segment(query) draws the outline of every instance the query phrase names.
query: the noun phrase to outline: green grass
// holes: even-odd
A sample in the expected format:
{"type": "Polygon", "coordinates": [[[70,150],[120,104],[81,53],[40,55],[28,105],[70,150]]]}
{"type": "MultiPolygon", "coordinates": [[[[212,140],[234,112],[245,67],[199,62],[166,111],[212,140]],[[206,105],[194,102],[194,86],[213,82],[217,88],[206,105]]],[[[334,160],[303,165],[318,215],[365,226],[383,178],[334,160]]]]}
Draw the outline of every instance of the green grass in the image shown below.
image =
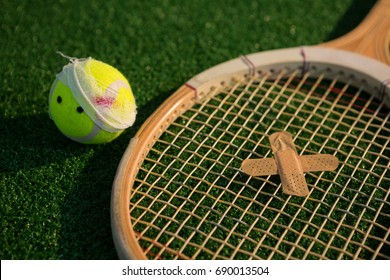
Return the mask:
{"type": "Polygon", "coordinates": [[[309,5],[302,5],[300,1],[227,1],[222,5],[217,1],[120,1],[85,1],[65,0],[52,3],[48,1],[6,1],[1,2],[0,19],[0,213],[0,259],[117,259],[111,236],[110,221],[110,200],[111,186],[117,166],[129,140],[153,110],[182,84],[197,73],[213,65],[243,54],[269,49],[301,45],[314,44],[334,38],[352,29],[363,17],[374,1],[314,1],[309,5]],[[56,51],[61,51],[69,56],[82,57],[91,56],[117,67],[130,81],[138,103],[138,115],[136,124],[112,143],[100,146],[84,146],[73,142],[62,136],[48,117],[48,93],[55,76],[66,62],[56,51]]]}

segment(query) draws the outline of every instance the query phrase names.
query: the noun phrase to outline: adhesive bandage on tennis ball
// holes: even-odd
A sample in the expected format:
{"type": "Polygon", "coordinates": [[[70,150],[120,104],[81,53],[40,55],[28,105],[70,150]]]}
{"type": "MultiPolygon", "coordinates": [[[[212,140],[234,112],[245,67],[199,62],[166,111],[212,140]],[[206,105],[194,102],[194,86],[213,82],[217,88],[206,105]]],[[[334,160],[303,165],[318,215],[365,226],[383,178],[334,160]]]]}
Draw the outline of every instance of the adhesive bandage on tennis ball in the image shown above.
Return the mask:
{"type": "Polygon", "coordinates": [[[96,144],[109,142],[117,137],[125,129],[133,125],[136,115],[136,106],[134,97],[130,86],[127,80],[116,68],[97,60],[91,58],[81,59],[70,58],[70,63],[62,68],[64,69],[58,74],[50,92],[49,103],[49,114],[61,132],[66,136],[78,142],[92,144],[96,144]]]}
{"type": "Polygon", "coordinates": [[[332,171],[336,169],[338,165],[338,159],[334,156],[326,154],[307,155],[299,156],[296,150],[291,134],[284,132],[278,132],[273,134],[269,137],[271,146],[275,159],[268,158],[262,159],[250,159],[244,160],[241,167],[244,172],[251,176],[260,176],[275,175],[279,174],[282,184],[283,192],[289,195],[303,196],[307,196],[309,192],[306,181],[304,176],[304,172],[321,171],[332,171]]]}

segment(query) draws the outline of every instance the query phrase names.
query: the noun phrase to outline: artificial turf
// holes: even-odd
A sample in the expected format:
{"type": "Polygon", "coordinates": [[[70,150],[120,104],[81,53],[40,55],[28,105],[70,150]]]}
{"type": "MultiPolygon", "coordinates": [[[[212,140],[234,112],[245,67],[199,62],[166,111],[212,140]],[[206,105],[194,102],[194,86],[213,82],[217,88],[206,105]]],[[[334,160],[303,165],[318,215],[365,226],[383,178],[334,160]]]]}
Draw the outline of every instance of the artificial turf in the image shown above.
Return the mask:
{"type": "Polygon", "coordinates": [[[110,224],[110,203],[111,187],[117,166],[129,140],[146,119],[160,104],[182,84],[196,74],[216,64],[243,54],[284,47],[315,44],[335,38],[347,32],[359,23],[375,1],[362,0],[306,1],[291,0],[257,1],[221,1],[212,0],[190,1],[55,1],[3,1],[0,10],[0,221],[0,259],[117,259],[112,240],[110,224]],[[130,81],[137,101],[138,113],[136,123],[112,143],[98,146],[87,146],[75,143],[61,135],[48,116],[48,93],[56,75],[67,62],[56,51],[75,57],[93,57],[117,67],[130,81]]]}

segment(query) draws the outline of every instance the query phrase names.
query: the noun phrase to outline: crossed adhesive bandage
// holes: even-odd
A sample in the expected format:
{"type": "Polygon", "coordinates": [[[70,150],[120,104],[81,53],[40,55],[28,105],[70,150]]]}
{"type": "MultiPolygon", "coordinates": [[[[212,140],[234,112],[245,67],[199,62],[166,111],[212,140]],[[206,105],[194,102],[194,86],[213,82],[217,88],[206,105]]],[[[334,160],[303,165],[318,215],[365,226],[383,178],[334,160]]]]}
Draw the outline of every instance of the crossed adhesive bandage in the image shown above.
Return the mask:
{"type": "Polygon", "coordinates": [[[337,157],[327,154],[305,155],[299,156],[294,145],[291,134],[284,132],[277,132],[269,136],[271,146],[275,159],[270,158],[256,159],[248,159],[244,160],[241,167],[243,172],[251,176],[256,176],[279,175],[280,176],[284,193],[291,195],[302,196],[307,196],[309,192],[306,181],[304,176],[304,172],[323,171],[332,171],[336,169],[338,165],[338,161],[337,157]]]}

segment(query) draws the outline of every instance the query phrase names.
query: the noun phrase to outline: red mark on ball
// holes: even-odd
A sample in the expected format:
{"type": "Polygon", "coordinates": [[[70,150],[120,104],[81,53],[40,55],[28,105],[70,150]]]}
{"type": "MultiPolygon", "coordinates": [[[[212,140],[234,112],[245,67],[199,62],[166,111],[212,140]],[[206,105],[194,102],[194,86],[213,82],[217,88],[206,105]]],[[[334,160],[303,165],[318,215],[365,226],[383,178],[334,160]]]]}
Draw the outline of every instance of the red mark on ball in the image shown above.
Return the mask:
{"type": "Polygon", "coordinates": [[[95,103],[100,106],[107,107],[109,107],[114,103],[115,99],[111,97],[96,97],[95,99],[95,103]]]}

